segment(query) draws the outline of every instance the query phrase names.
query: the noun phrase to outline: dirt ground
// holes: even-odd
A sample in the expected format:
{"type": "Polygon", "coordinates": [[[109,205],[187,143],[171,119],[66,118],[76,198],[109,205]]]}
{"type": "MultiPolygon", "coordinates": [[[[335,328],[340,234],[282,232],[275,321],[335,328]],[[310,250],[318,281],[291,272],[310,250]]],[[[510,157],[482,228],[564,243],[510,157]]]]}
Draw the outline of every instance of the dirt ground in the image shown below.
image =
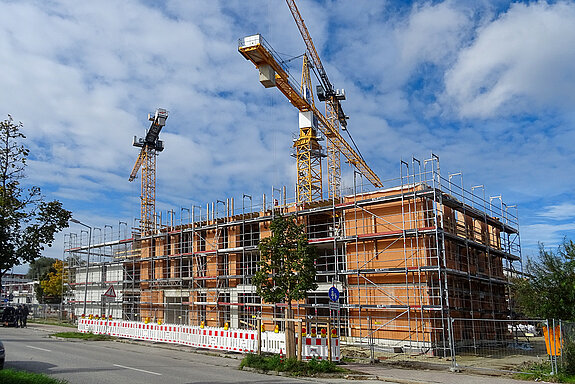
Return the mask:
{"type": "MultiPolygon", "coordinates": [[[[542,337],[541,340],[531,340],[527,343],[510,343],[506,346],[493,347],[484,349],[458,353],[455,358],[456,366],[454,366],[452,357],[441,357],[428,354],[396,353],[387,352],[374,348],[374,360],[379,363],[408,368],[419,369],[441,369],[460,368],[489,371],[514,372],[520,372],[531,363],[537,363],[549,360],[542,337]]],[[[371,359],[370,347],[342,345],[341,350],[343,361],[363,363],[369,363],[371,359]]]]}

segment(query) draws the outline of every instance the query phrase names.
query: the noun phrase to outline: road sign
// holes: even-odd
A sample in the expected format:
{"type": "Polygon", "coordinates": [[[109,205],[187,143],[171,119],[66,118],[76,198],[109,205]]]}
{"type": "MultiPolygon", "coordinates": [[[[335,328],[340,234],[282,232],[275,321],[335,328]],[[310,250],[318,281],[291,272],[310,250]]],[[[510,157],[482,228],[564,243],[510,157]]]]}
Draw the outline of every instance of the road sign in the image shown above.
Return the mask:
{"type": "Polygon", "coordinates": [[[116,294],[113,286],[111,285],[108,289],[103,295],[103,296],[111,298],[116,298],[116,294]]]}
{"type": "Polygon", "coordinates": [[[341,304],[338,302],[329,302],[329,309],[331,310],[335,310],[339,311],[341,308],[341,304]]]}
{"type": "Polygon", "coordinates": [[[339,299],[340,294],[338,290],[335,286],[332,286],[329,290],[328,294],[330,299],[334,302],[337,302],[339,299]]]}

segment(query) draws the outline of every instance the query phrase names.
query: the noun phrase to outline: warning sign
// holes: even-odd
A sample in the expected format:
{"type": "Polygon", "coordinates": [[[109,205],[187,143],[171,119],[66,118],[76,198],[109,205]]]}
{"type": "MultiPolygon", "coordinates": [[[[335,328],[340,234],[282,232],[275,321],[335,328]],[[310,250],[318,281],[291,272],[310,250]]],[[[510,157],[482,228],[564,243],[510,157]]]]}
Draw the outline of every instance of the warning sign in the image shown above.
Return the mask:
{"type": "Polygon", "coordinates": [[[107,290],[103,295],[104,296],[110,298],[116,298],[116,294],[113,286],[110,286],[107,290]]]}

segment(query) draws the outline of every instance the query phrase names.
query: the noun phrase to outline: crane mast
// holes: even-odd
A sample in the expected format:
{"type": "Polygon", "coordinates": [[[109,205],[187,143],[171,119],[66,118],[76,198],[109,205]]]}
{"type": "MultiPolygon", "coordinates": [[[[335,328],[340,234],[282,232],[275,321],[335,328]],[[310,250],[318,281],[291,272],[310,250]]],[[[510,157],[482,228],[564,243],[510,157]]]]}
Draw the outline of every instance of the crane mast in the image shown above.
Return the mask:
{"type": "Polygon", "coordinates": [[[157,153],[164,150],[163,142],[159,138],[159,134],[165,123],[169,113],[164,109],[158,108],[153,115],[149,113],[148,118],[152,123],[146,134],[145,138],[138,138],[134,137],[133,146],[141,148],[140,152],[129,178],[130,183],[135,179],[140,168],[142,169],[141,174],[141,208],[140,229],[142,234],[151,232],[154,224],[155,206],[156,168],[156,159],[157,153]]]}
{"type": "Polygon", "coordinates": [[[326,102],[325,109],[327,118],[331,123],[326,134],[327,139],[328,183],[329,197],[335,199],[339,198],[341,179],[341,165],[340,152],[334,143],[331,139],[334,135],[339,134],[340,124],[345,130],[347,126],[347,118],[341,106],[340,100],[345,100],[345,95],[344,91],[335,90],[331,83],[323,66],[308,30],[294,0],[285,0],[303,39],[313,64],[319,75],[322,84],[317,86],[318,90],[317,94],[319,100],[326,102]]]}
{"type": "MultiPolygon", "coordinates": [[[[321,159],[325,156],[319,143],[320,139],[317,134],[317,119],[311,110],[300,110],[299,115],[299,135],[298,139],[294,141],[295,155],[297,162],[296,198],[298,203],[309,202],[321,200],[323,192],[322,189],[322,174],[321,159]]],[[[300,88],[300,92],[304,99],[313,107],[315,107],[313,91],[310,74],[309,60],[305,54],[303,58],[302,77],[300,88]]]]}
{"type": "Polygon", "coordinates": [[[309,112],[318,119],[317,128],[332,144],[336,151],[341,154],[376,187],[381,187],[382,184],[379,178],[363,159],[340,134],[339,131],[334,129],[331,121],[326,118],[306,96],[301,93],[301,88],[295,86],[288,73],[273,50],[260,34],[240,38],[238,50],[245,58],[253,63],[259,71],[260,81],[265,88],[277,87],[299,111],[304,113],[309,112]]]}
{"type": "Polygon", "coordinates": [[[322,85],[318,87],[318,98],[320,101],[324,101],[328,100],[329,103],[334,105],[333,109],[337,119],[344,128],[347,127],[347,116],[345,115],[341,106],[340,100],[345,100],[345,94],[343,91],[335,90],[333,86],[329,80],[320,58],[314,45],[310,34],[300,13],[294,0],[285,0],[290,10],[306,46],[308,53],[309,54],[313,65],[318,72],[322,85]]]}

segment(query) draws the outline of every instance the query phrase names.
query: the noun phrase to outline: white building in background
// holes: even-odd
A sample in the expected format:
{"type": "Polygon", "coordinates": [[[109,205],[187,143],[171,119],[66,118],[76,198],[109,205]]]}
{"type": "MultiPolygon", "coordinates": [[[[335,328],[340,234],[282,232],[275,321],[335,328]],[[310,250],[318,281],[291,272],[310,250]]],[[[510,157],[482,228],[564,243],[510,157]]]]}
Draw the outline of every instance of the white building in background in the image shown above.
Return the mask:
{"type": "Polygon", "coordinates": [[[38,304],[35,293],[34,285],[40,282],[29,279],[26,274],[19,274],[11,273],[3,276],[2,279],[2,290],[1,295],[3,304],[15,305],[22,304],[33,305],[38,304]]]}
{"type": "Polygon", "coordinates": [[[73,294],[74,314],[78,319],[84,312],[84,301],[86,301],[86,316],[92,315],[107,316],[111,315],[116,319],[123,319],[122,306],[122,285],[124,278],[124,269],[121,263],[109,264],[91,263],[88,272],[87,279],[88,283],[86,286],[86,267],[80,267],[76,270],[73,294]]]}

